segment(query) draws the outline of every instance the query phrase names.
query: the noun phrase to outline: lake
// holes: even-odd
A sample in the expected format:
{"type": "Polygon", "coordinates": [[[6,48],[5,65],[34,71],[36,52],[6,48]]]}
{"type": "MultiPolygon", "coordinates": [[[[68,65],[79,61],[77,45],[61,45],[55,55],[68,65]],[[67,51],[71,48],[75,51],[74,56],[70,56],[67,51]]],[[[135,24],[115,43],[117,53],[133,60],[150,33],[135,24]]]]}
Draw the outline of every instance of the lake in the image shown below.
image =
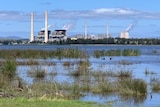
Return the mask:
{"type": "MultiPolygon", "coordinates": [[[[135,101],[135,99],[125,99],[115,94],[104,95],[104,96],[100,95],[96,95],[92,93],[86,93],[86,95],[85,96],[80,98],[80,100],[87,101],[94,101],[100,103],[104,103],[102,104],[113,102],[113,106],[118,107],[127,107],[124,105],[135,107],[139,106],[152,107],[160,106],[160,93],[156,92],[153,92],[150,86],[152,79],[156,78],[160,78],[160,46],[141,46],[111,45],[1,45],[0,49],[31,49],[50,50],[54,50],[58,48],[75,48],[87,51],[90,55],[89,60],[90,64],[89,69],[90,69],[94,71],[102,70],[100,71],[112,70],[127,69],[131,71],[132,71],[133,77],[134,78],[139,78],[144,80],[147,82],[148,90],[146,98],[139,100],[135,101]],[[137,49],[141,51],[141,55],[139,56],[108,56],[97,58],[93,57],[92,55],[95,50],[110,50],[113,49],[137,49]],[[123,62],[127,62],[129,64],[122,64],[123,62]]],[[[39,62],[53,62],[57,64],[51,66],[45,65],[40,66],[42,67],[49,73],[53,71],[57,71],[57,75],[53,78],[52,78],[48,75],[45,79],[53,79],[54,81],[63,82],[67,81],[72,82],[74,82],[74,78],[72,78],[68,75],[67,74],[68,72],[76,70],[76,64],[71,65],[73,66],[68,67],[64,67],[63,63],[68,62],[70,62],[75,63],[81,59],[57,59],[53,58],[55,59],[38,59],[39,62]]],[[[17,69],[18,74],[24,79],[26,83],[31,84],[36,81],[31,77],[28,76],[27,73],[29,71],[30,67],[25,65],[21,66],[18,66],[17,69]]]]}

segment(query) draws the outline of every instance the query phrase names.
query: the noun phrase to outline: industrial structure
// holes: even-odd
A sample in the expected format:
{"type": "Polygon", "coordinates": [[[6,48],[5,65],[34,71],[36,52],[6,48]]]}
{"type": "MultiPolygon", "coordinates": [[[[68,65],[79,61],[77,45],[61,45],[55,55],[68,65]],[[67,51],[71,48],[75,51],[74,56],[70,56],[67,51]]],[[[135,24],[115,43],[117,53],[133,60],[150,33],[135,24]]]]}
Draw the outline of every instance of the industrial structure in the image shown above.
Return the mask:
{"type": "Polygon", "coordinates": [[[37,36],[34,36],[34,14],[32,11],[31,16],[31,31],[30,38],[30,42],[41,42],[46,43],[50,41],[52,42],[55,41],[65,41],[67,38],[67,29],[62,29],[54,30],[53,32],[48,29],[50,26],[48,26],[48,13],[46,10],[45,15],[45,22],[44,20],[45,24],[45,28],[40,30],[41,31],[39,31],[37,36]]]}
{"type": "Polygon", "coordinates": [[[133,24],[129,24],[129,25],[126,29],[126,30],[121,32],[120,34],[120,38],[130,39],[129,38],[129,31],[133,28],[133,24]]]}
{"type": "Polygon", "coordinates": [[[128,31],[124,31],[120,33],[120,38],[130,39],[129,38],[129,32],[128,31]]]}
{"type": "MultiPolygon", "coordinates": [[[[30,42],[40,42],[44,43],[57,41],[56,42],[62,41],[66,41],[67,39],[67,31],[72,28],[73,24],[72,23],[66,24],[60,29],[57,29],[53,31],[49,30],[49,26],[50,27],[53,25],[48,25],[48,11],[45,11],[44,24],[44,28],[40,30],[36,36],[34,34],[34,14],[32,11],[31,16],[31,27],[30,42]]],[[[111,38],[111,35],[109,33],[109,26],[107,22],[106,27],[106,34],[89,35],[88,32],[88,27],[87,22],[86,20],[84,27],[84,33],[82,36],[81,34],[77,35],[76,36],[72,38],[73,37],[70,37],[72,41],[73,40],[77,40],[78,38],[83,39],[91,39],[95,40],[107,38],[111,38]]],[[[119,38],[122,38],[129,39],[129,31],[133,28],[133,24],[130,24],[125,30],[120,33],[119,38]]]]}
{"type": "Polygon", "coordinates": [[[32,11],[31,16],[31,31],[30,38],[30,42],[33,42],[34,40],[34,13],[32,11]]]}

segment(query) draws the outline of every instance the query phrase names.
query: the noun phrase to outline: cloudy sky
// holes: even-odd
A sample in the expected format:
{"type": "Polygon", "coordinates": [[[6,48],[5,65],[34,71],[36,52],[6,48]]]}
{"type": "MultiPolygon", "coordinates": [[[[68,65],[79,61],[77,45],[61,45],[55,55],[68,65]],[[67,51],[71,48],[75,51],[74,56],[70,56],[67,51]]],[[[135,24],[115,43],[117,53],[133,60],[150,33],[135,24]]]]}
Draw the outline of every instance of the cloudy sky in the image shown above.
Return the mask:
{"type": "Polygon", "coordinates": [[[37,35],[39,30],[44,29],[44,13],[47,9],[49,16],[49,25],[51,25],[50,30],[61,29],[66,24],[70,25],[70,29],[68,31],[68,35],[79,33],[84,34],[84,24],[87,23],[88,27],[88,33],[92,35],[93,34],[102,34],[106,33],[106,26],[109,25],[109,33],[114,37],[118,37],[121,31],[129,30],[131,38],[151,38],[151,37],[155,38],[160,37],[160,0],[13,0],[15,1],[7,0],[2,0],[0,8],[0,36],[6,37],[7,36],[17,36],[27,38],[29,38],[30,32],[30,15],[33,11],[35,15],[35,19],[34,25],[35,35],[37,35]]]}

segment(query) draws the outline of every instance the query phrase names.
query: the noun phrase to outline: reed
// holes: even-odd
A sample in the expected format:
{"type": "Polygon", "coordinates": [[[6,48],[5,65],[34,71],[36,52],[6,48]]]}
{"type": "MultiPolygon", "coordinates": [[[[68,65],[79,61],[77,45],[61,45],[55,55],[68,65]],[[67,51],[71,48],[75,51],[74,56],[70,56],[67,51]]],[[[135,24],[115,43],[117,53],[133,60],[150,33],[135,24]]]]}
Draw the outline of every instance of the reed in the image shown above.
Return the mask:
{"type": "Polygon", "coordinates": [[[74,64],[68,61],[67,61],[63,63],[63,66],[68,66],[68,67],[74,64]]]}
{"type": "Polygon", "coordinates": [[[31,85],[30,88],[31,92],[30,90],[30,95],[32,95],[32,97],[40,97],[44,95],[48,96],[46,97],[52,97],[50,98],[56,97],[56,92],[58,91],[59,87],[58,88],[58,83],[54,82],[47,81],[43,82],[38,82],[31,85]]]}
{"type": "Polygon", "coordinates": [[[134,79],[128,78],[130,79],[122,79],[118,81],[118,85],[120,94],[127,96],[141,96],[142,94],[142,96],[147,94],[147,84],[144,80],[140,79],[134,79]]]}
{"type": "Polygon", "coordinates": [[[38,66],[31,66],[31,68],[29,72],[28,70],[28,75],[32,77],[39,78],[45,78],[46,76],[46,71],[43,69],[42,68],[39,64],[38,66]]]}
{"type": "Polygon", "coordinates": [[[160,92],[160,81],[159,77],[153,77],[153,79],[152,77],[150,81],[151,81],[150,85],[151,84],[152,91],[155,92],[160,92]]]}
{"type": "Polygon", "coordinates": [[[160,92],[160,82],[159,82],[152,84],[152,91],[155,92],[160,92]]]}
{"type": "Polygon", "coordinates": [[[74,76],[78,77],[76,76],[88,75],[89,74],[89,70],[90,62],[87,60],[83,61],[79,61],[78,64],[77,69],[74,71],[69,72],[68,76],[69,75],[74,76]]]}
{"type": "Polygon", "coordinates": [[[1,58],[5,59],[9,57],[14,58],[32,58],[36,59],[40,58],[44,59],[49,58],[55,58],[55,57],[60,59],[63,58],[87,58],[89,57],[87,52],[84,49],[83,51],[78,49],[70,48],[62,49],[64,48],[58,48],[55,50],[48,50],[50,51],[42,50],[35,50],[31,49],[21,50],[16,49],[14,50],[0,50],[0,58],[1,58]]]}
{"type": "Polygon", "coordinates": [[[109,80],[109,78],[104,77],[106,76],[97,76],[99,77],[94,77],[94,84],[91,85],[90,91],[95,94],[105,94],[113,92],[115,89],[114,88],[114,84],[113,86],[114,83],[109,80]]]}
{"type": "Polygon", "coordinates": [[[98,50],[94,51],[93,56],[97,58],[105,56],[139,56],[141,54],[140,50],[136,49],[123,49],[125,50],[115,49],[116,50],[110,49],[112,50],[106,50],[108,51],[102,50],[98,50]]]}
{"type": "Polygon", "coordinates": [[[141,54],[140,50],[136,49],[125,49],[122,51],[122,55],[125,56],[139,56],[141,54]]]}
{"type": "Polygon", "coordinates": [[[119,64],[124,65],[132,65],[133,63],[126,60],[121,60],[123,61],[119,61],[119,64]]]}
{"type": "Polygon", "coordinates": [[[117,49],[118,50],[109,50],[104,54],[107,56],[121,56],[121,50],[117,49]]]}
{"type": "Polygon", "coordinates": [[[5,65],[1,66],[0,70],[1,68],[1,73],[6,77],[12,79],[17,75],[16,72],[16,68],[17,66],[15,60],[11,59],[13,60],[9,59],[7,59],[4,64],[5,65]]]}
{"type": "Polygon", "coordinates": [[[115,76],[122,78],[123,77],[131,78],[132,76],[132,71],[128,70],[123,69],[125,70],[122,69],[116,73],[115,76]]]}
{"type": "Polygon", "coordinates": [[[95,50],[93,54],[94,57],[98,58],[104,56],[105,56],[105,50],[95,50]]]}

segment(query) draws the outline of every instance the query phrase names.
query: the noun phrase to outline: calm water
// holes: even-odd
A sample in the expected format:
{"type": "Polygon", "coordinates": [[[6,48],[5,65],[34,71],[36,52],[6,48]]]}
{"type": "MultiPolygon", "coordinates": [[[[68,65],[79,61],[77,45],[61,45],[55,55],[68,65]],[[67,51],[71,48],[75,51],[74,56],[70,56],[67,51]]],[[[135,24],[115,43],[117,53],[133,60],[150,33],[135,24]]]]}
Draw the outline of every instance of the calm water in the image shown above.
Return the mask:
{"type": "MultiPolygon", "coordinates": [[[[98,50],[122,49],[137,49],[141,50],[141,56],[130,56],[126,57],[122,56],[119,57],[115,56],[111,57],[113,59],[109,61],[110,57],[97,58],[90,56],[89,60],[91,64],[89,69],[96,70],[100,70],[104,71],[107,69],[119,69],[124,68],[132,70],[134,78],[139,78],[145,80],[149,85],[152,78],[157,77],[155,78],[160,78],[160,71],[159,73],[160,67],[160,46],[122,46],[116,45],[118,46],[108,45],[58,45],[29,45],[15,46],[17,45],[3,46],[4,45],[0,46],[0,49],[35,49],[50,50],[54,50],[58,48],[76,48],[80,49],[85,50],[91,54],[93,51],[98,50]],[[121,61],[127,61],[131,63],[133,63],[129,65],[122,65],[118,63],[121,61]],[[153,74],[144,75],[146,70],[153,72],[153,74]],[[105,59],[105,60],[102,59],[106,58],[105,59]]],[[[113,102],[114,102],[114,106],[119,107],[126,107],[125,105],[137,107],[141,106],[150,107],[156,107],[158,104],[160,107],[160,93],[153,93],[150,88],[149,86],[148,89],[148,93],[147,98],[141,101],[137,101],[137,102],[132,99],[123,99],[116,95],[109,95],[105,96],[93,95],[91,93],[87,93],[87,95],[86,96],[81,98],[81,100],[88,101],[94,101],[102,103],[113,102]],[[152,99],[150,96],[152,93],[152,99]]],[[[72,83],[73,79],[66,75],[67,71],[73,69],[73,71],[76,67],[69,68],[65,68],[62,64],[66,61],[75,62],[75,59],[60,59],[62,60],[54,59],[47,59],[45,60],[38,60],[41,61],[51,61],[56,63],[56,65],[54,66],[43,66],[48,72],[57,71],[58,71],[58,75],[54,77],[54,80],[61,82],[68,81],[69,79],[72,83]]],[[[27,71],[31,68],[28,66],[18,66],[17,70],[20,76],[30,85],[33,81],[34,82],[33,78],[27,76],[27,71]]],[[[48,80],[51,77],[47,77],[48,80]]]]}

